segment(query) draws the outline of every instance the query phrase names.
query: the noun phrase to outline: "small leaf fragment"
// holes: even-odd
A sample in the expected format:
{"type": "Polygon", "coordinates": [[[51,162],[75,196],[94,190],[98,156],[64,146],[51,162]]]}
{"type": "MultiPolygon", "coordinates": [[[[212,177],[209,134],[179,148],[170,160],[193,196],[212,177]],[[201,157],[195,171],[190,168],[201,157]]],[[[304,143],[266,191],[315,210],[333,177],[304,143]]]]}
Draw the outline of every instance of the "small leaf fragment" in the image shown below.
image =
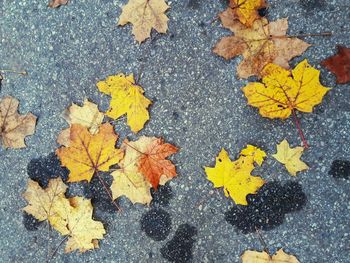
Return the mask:
{"type": "Polygon", "coordinates": [[[277,146],[277,153],[272,155],[273,157],[281,163],[284,164],[289,173],[293,176],[296,176],[299,171],[307,170],[309,167],[304,162],[300,160],[300,158],[304,150],[304,147],[300,147],[300,146],[294,148],[290,148],[288,141],[285,139],[278,145],[277,146]]]}
{"type": "Polygon", "coordinates": [[[55,151],[61,162],[61,165],[66,167],[70,170],[68,182],[76,182],[86,180],[89,182],[95,173],[99,171],[109,171],[109,167],[119,162],[123,156],[123,151],[114,147],[118,137],[114,131],[113,126],[106,122],[105,124],[101,125],[97,134],[92,134],[84,127],[78,124],[73,124],[70,130],[70,144],[67,148],[63,146],[55,151]]]}
{"type": "Polygon", "coordinates": [[[132,131],[136,133],[142,129],[144,125],[149,119],[149,114],[147,109],[152,102],[143,95],[144,91],[141,87],[135,84],[134,76],[131,74],[127,76],[121,73],[116,75],[108,77],[105,81],[101,81],[97,83],[97,86],[100,91],[110,96],[111,96],[110,106],[109,111],[105,114],[113,119],[117,119],[123,115],[127,113],[127,123],[130,127],[132,131]]]}
{"type": "Polygon", "coordinates": [[[157,32],[162,33],[166,33],[168,27],[167,23],[169,19],[164,13],[168,10],[169,7],[164,0],[130,0],[122,9],[122,13],[119,18],[118,25],[123,26],[128,23],[133,23],[133,28],[132,32],[134,35],[136,40],[140,43],[149,37],[150,37],[151,29],[154,28],[157,32]]]}
{"type": "Polygon", "coordinates": [[[231,161],[226,150],[223,148],[216,158],[216,163],[215,167],[205,167],[205,172],[208,176],[208,180],[212,182],[215,188],[223,187],[224,189],[225,196],[230,196],[236,204],[244,205],[248,205],[246,198],[247,194],[255,194],[262,185],[264,185],[264,180],[258,176],[252,176],[251,173],[255,167],[254,166],[254,162],[261,166],[263,159],[266,155],[262,150],[249,144],[245,149],[242,150],[239,158],[235,161],[231,161]]]}
{"type": "Polygon", "coordinates": [[[338,84],[344,84],[350,82],[350,48],[349,48],[342,46],[337,46],[338,50],[337,54],[326,59],[321,62],[321,65],[325,67],[329,70],[336,75],[336,80],[338,84]]]}
{"type": "Polygon", "coordinates": [[[67,4],[69,0],[51,0],[48,5],[51,8],[57,8],[61,6],[61,5],[65,5],[67,4]]]}
{"type": "Polygon", "coordinates": [[[0,137],[2,145],[6,148],[22,148],[26,147],[25,141],[25,137],[34,134],[35,130],[36,121],[37,117],[30,113],[23,115],[18,114],[19,101],[11,96],[6,96],[1,99],[0,104],[0,124],[1,122],[0,131],[0,137]]]}
{"type": "Polygon", "coordinates": [[[267,253],[264,251],[260,252],[251,250],[246,250],[241,256],[242,263],[300,263],[296,257],[292,255],[290,255],[284,252],[283,249],[279,249],[275,254],[271,256],[267,253]]]}

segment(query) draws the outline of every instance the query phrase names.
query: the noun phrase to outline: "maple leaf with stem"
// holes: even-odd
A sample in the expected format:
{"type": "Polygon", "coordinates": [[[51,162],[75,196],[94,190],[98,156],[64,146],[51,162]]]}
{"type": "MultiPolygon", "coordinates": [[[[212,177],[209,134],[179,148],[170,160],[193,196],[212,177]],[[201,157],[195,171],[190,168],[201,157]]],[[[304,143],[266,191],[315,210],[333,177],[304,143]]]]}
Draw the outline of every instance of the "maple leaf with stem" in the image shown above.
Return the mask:
{"type": "Polygon", "coordinates": [[[290,71],[274,64],[268,64],[261,73],[263,75],[262,82],[253,82],[249,83],[242,89],[248,100],[249,105],[259,108],[259,112],[261,116],[273,119],[275,118],[286,119],[292,114],[295,120],[298,130],[303,142],[305,148],[309,146],[308,145],[295,112],[297,110],[303,112],[312,112],[314,106],[322,102],[323,97],[329,90],[329,88],[323,86],[319,80],[319,71],[308,64],[307,60],[304,60],[297,65],[294,69],[290,71]]]}
{"type": "Polygon", "coordinates": [[[0,104],[0,137],[2,145],[6,148],[21,148],[26,147],[25,141],[25,137],[34,134],[35,130],[36,121],[37,117],[30,113],[23,115],[18,114],[19,101],[11,96],[6,96],[1,99],[0,104]]]}
{"type": "Polygon", "coordinates": [[[286,35],[288,27],[288,21],[286,18],[277,20],[273,22],[269,23],[267,19],[263,18],[253,22],[252,28],[246,28],[238,25],[233,22],[229,23],[227,22],[226,26],[234,32],[234,36],[223,37],[214,47],[213,52],[227,59],[230,59],[239,55],[243,55],[243,59],[237,68],[238,77],[243,78],[247,78],[254,75],[261,76],[262,69],[269,63],[273,63],[285,68],[289,68],[289,60],[296,56],[301,55],[310,45],[299,39],[298,38],[286,35]]]}
{"type": "Polygon", "coordinates": [[[325,67],[329,70],[336,75],[336,80],[338,84],[344,84],[350,82],[350,48],[347,48],[343,46],[337,46],[338,50],[338,54],[335,55],[326,59],[321,62],[321,65],[325,67]]]}

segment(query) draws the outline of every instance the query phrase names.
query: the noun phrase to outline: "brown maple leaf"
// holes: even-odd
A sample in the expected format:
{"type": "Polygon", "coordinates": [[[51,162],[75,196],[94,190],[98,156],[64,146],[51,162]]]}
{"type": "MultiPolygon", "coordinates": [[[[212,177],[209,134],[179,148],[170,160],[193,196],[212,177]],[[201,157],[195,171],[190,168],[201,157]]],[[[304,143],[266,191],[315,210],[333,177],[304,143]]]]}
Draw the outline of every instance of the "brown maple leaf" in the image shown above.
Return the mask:
{"type": "Polygon", "coordinates": [[[154,189],[157,189],[160,180],[163,175],[169,178],[176,176],[176,169],[170,160],[165,159],[178,151],[178,148],[173,145],[168,143],[164,143],[163,139],[158,138],[148,145],[146,150],[143,154],[140,160],[139,165],[140,170],[151,184],[154,189]]]}
{"type": "Polygon", "coordinates": [[[326,59],[321,62],[321,65],[325,67],[329,70],[336,75],[336,82],[339,84],[344,84],[350,81],[350,48],[347,48],[343,46],[337,46],[338,50],[338,54],[337,54],[326,59]]]}
{"type": "Polygon", "coordinates": [[[17,109],[18,111],[19,101],[11,96],[5,96],[0,102],[0,124],[1,122],[0,131],[0,138],[2,143],[5,148],[22,148],[26,146],[24,139],[26,136],[34,134],[36,122],[37,117],[30,113],[23,115],[18,114],[17,109]]]}
{"type": "Polygon", "coordinates": [[[69,0],[51,0],[49,4],[47,5],[52,8],[57,8],[61,6],[61,5],[65,5],[67,4],[69,0]]]}
{"type": "Polygon", "coordinates": [[[237,68],[238,77],[243,78],[247,78],[254,75],[259,76],[264,66],[270,63],[276,64],[284,68],[289,68],[289,60],[296,56],[301,55],[310,45],[297,38],[286,35],[288,27],[288,20],[285,18],[269,23],[267,19],[263,18],[254,22],[251,29],[239,26],[233,22],[230,24],[225,22],[226,27],[230,28],[235,34],[231,36],[223,37],[216,45],[212,51],[228,60],[242,54],[244,58],[237,68]]]}

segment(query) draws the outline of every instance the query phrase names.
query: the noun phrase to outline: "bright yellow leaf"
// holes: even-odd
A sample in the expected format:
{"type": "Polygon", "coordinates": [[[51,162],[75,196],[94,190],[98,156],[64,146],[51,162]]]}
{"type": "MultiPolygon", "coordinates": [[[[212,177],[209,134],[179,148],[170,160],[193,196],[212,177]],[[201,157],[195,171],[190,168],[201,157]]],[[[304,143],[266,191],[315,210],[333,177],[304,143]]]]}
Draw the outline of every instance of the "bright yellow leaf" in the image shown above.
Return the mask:
{"type": "Polygon", "coordinates": [[[110,109],[106,114],[113,119],[117,119],[123,115],[127,113],[127,123],[130,127],[132,131],[136,133],[142,129],[147,120],[149,120],[149,114],[147,110],[148,107],[152,102],[143,95],[144,91],[140,86],[136,85],[133,75],[126,76],[121,73],[116,75],[108,77],[105,81],[101,81],[97,83],[97,86],[100,91],[106,94],[111,96],[110,109]]]}
{"type": "Polygon", "coordinates": [[[264,69],[262,73],[263,76],[262,83],[256,82],[249,83],[242,89],[248,100],[249,105],[259,108],[259,112],[263,117],[274,118],[280,118],[284,119],[289,117],[294,109],[304,112],[312,112],[314,106],[322,102],[323,96],[328,92],[329,88],[324,87],[319,81],[319,71],[308,64],[307,60],[304,60],[297,65],[291,72],[281,67],[274,64],[268,64],[264,69]]]}
{"type": "Polygon", "coordinates": [[[105,124],[101,125],[98,133],[93,135],[84,127],[78,124],[73,124],[70,130],[70,145],[67,147],[61,147],[55,151],[63,166],[67,167],[70,170],[68,182],[74,182],[86,180],[89,182],[95,173],[99,171],[109,171],[109,167],[118,163],[123,158],[123,151],[114,147],[118,138],[114,131],[113,126],[106,122],[105,124]]]}
{"type": "Polygon", "coordinates": [[[300,158],[304,150],[304,147],[300,147],[300,146],[294,148],[290,148],[288,141],[285,139],[278,145],[277,146],[277,153],[273,155],[271,155],[281,163],[284,164],[289,173],[293,176],[296,176],[297,172],[305,170],[309,168],[304,162],[300,160],[300,158]]]}
{"type": "Polygon", "coordinates": [[[168,26],[167,27],[168,17],[164,13],[169,7],[164,0],[130,0],[122,9],[122,13],[117,24],[122,26],[128,23],[133,23],[133,29],[132,31],[134,35],[136,40],[140,43],[149,37],[150,37],[151,29],[154,28],[157,32],[162,33],[166,33],[168,26]]]}
{"type": "Polygon", "coordinates": [[[284,249],[279,249],[275,254],[271,256],[267,253],[264,251],[260,252],[251,250],[247,250],[243,253],[241,257],[242,263],[299,263],[298,259],[295,256],[287,254],[282,250],[284,249]]]}
{"type": "Polygon", "coordinates": [[[63,235],[69,235],[65,250],[67,253],[77,249],[82,252],[98,247],[97,239],[102,239],[105,232],[105,230],[102,223],[92,219],[92,215],[93,209],[90,200],[79,197],[75,197],[67,199],[64,195],[67,187],[62,181],[61,178],[51,179],[46,189],[42,189],[36,181],[29,180],[28,187],[22,196],[27,200],[28,204],[23,210],[32,215],[40,221],[48,220],[48,221],[52,227],[63,235]]]}
{"type": "Polygon", "coordinates": [[[215,167],[205,167],[205,171],[208,177],[208,180],[212,182],[215,188],[224,187],[224,192],[226,196],[230,196],[235,202],[237,204],[244,205],[248,205],[246,198],[247,194],[255,194],[260,187],[264,184],[264,180],[257,176],[252,176],[251,173],[254,168],[254,161],[260,165],[266,155],[263,151],[258,148],[248,144],[247,148],[242,150],[239,158],[235,161],[231,161],[228,154],[225,149],[222,149],[217,158],[215,167]]]}
{"type": "Polygon", "coordinates": [[[266,4],[265,0],[230,0],[229,7],[230,8],[234,10],[239,19],[241,23],[249,27],[251,27],[253,23],[255,20],[260,18],[258,11],[260,9],[266,7],[266,4]]]}

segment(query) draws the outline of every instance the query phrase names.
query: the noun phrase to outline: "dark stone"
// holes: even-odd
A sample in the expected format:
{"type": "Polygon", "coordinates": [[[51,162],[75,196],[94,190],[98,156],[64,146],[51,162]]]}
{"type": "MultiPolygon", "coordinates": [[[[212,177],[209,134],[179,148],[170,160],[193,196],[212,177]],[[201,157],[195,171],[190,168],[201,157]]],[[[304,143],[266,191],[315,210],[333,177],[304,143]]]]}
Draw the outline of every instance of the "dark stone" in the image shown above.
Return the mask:
{"type": "Polygon", "coordinates": [[[142,217],[140,222],[141,226],[141,230],[145,232],[147,236],[153,239],[153,240],[160,241],[166,239],[170,232],[171,228],[171,218],[169,214],[169,213],[162,209],[151,209],[151,210],[144,214],[142,217]]]}
{"type": "Polygon", "coordinates": [[[27,166],[27,172],[30,178],[31,179],[39,183],[40,187],[47,188],[49,180],[54,178],[61,177],[63,181],[66,181],[68,178],[69,171],[65,168],[61,166],[60,162],[55,153],[50,153],[48,156],[35,159],[32,159],[27,166]]]}
{"type": "Polygon", "coordinates": [[[25,212],[23,212],[23,224],[27,230],[32,231],[38,230],[38,227],[44,222],[41,222],[38,220],[33,216],[25,212]]]}
{"type": "Polygon", "coordinates": [[[278,182],[270,182],[266,184],[258,191],[256,195],[247,195],[248,206],[243,206],[239,205],[230,209],[230,210],[225,213],[225,218],[228,223],[235,226],[244,233],[251,233],[256,231],[256,229],[266,230],[270,230],[282,224],[284,219],[285,214],[299,210],[305,205],[307,198],[302,189],[301,185],[296,182],[289,181],[283,186],[278,182]]]}
{"type": "Polygon", "coordinates": [[[329,175],[331,175],[335,178],[340,178],[349,179],[350,177],[350,161],[342,160],[334,160],[329,171],[329,175]]]}
{"type": "Polygon", "coordinates": [[[263,8],[258,9],[258,13],[260,17],[264,17],[267,16],[268,12],[268,8],[265,7],[263,8]]]}
{"type": "Polygon", "coordinates": [[[197,230],[195,227],[188,224],[183,224],[178,227],[175,233],[174,237],[168,242],[167,242],[165,246],[161,248],[161,253],[163,257],[171,262],[182,263],[188,262],[193,258],[192,254],[192,250],[195,240],[194,236],[197,235],[197,230]]]}

